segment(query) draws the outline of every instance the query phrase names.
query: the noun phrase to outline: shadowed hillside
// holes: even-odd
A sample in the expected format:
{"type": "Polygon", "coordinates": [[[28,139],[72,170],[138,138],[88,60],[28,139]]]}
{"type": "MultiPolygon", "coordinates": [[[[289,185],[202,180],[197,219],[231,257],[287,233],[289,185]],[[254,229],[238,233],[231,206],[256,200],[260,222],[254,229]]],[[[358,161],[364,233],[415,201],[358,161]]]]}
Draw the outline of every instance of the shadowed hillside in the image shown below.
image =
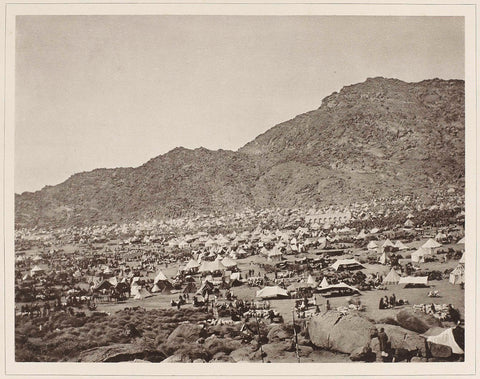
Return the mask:
{"type": "Polygon", "coordinates": [[[24,193],[15,197],[17,226],[60,226],[96,224],[217,211],[226,212],[244,209],[248,207],[309,207],[315,204],[342,203],[387,196],[414,194],[427,199],[434,191],[452,186],[463,189],[465,160],[464,137],[464,82],[457,80],[427,80],[417,83],[406,83],[395,79],[373,78],[359,84],[348,86],[324,99],[318,109],[297,116],[272,128],[235,152],[219,150],[177,148],[136,168],[100,169],[75,175],[57,186],[49,186],[34,193],[24,193]]]}

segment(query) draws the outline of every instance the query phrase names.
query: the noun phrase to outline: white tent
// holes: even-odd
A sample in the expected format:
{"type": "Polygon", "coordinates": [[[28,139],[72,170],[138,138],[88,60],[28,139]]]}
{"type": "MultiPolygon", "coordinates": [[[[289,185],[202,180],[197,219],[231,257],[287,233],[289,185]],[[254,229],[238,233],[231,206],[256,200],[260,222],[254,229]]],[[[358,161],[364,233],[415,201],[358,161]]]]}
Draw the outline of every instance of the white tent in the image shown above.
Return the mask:
{"type": "Polygon", "coordinates": [[[465,237],[464,237],[458,241],[457,244],[465,244],[465,237]]]}
{"type": "Polygon", "coordinates": [[[378,262],[381,264],[387,264],[387,253],[385,252],[383,252],[379,258],[378,262]]]}
{"type": "Polygon", "coordinates": [[[281,251],[276,248],[275,248],[268,252],[268,259],[269,261],[276,260],[281,260],[282,256],[282,255],[281,251]]]}
{"type": "Polygon", "coordinates": [[[442,244],[441,244],[436,241],[432,239],[428,239],[422,246],[422,248],[427,249],[432,253],[433,253],[434,249],[438,248],[442,246],[442,244]]]}
{"type": "Polygon", "coordinates": [[[311,275],[309,275],[307,279],[307,284],[308,284],[313,287],[316,287],[317,285],[317,283],[311,275]]]}
{"type": "Polygon", "coordinates": [[[457,343],[454,337],[453,332],[453,328],[449,328],[444,331],[438,335],[434,336],[431,336],[427,337],[427,341],[430,342],[441,345],[449,346],[454,354],[464,354],[464,352],[457,343]]]}
{"type": "Polygon", "coordinates": [[[378,246],[376,242],[374,241],[370,241],[367,246],[367,249],[370,250],[374,250],[378,248],[378,246]]]}
{"type": "Polygon", "coordinates": [[[332,285],[327,286],[322,288],[317,291],[320,292],[327,292],[331,290],[350,290],[354,292],[360,293],[360,291],[356,288],[348,285],[342,282],[340,282],[340,283],[332,285]]]}
{"type": "Polygon", "coordinates": [[[410,276],[406,277],[401,277],[398,284],[403,284],[407,285],[410,284],[419,285],[423,285],[428,286],[428,276],[418,277],[413,277],[410,276]]]}
{"type": "Polygon", "coordinates": [[[407,250],[410,248],[404,244],[399,240],[397,240],[395,244],[395,248],[396,247],[400,250],[407,250]]]}
{"type": "Polygon", "coordinates": [[[186,270],[190,270],[195,269],[199,267],[200,267],[200,265],[196,260],[192,259],[190,259],[190,261],[186,264],[185,269],[186,270]]]}
{"type": "Polygon", "coordinates": [[[395,246],[390,239],[386,239],[388,240],[385,240],[381,247],[383,248],[390,247],[395,247],[395,246]]]}
{"type": "Polygon", "coordinates": [[[145,298],[153,296],[145,289],[146,288],[140,287],[137,291],[134,297],[135,300],[140,300],[145,298]]]}
{"type": "Polygon", "coordinates": [[[461,260],[460,258],[459,263],[461,263],[465,264],[465,251],[462,255],[461,260]]]}
{"type": "Polygon", "coordinates": [[[154,284],[155,284],[161,281],[168,281],[168,278],[164,275],[162,271],[159,271],[154,280],[154,284]]]}
{"type": "Polygon", "coordinates": [[[33,267],[30,271],[30,275],[33,276],[36,274],[44,272],[45,270],[43,269],[37,265],[33,267]]]}
{"type": "Polygon", "coordinates": [[[212,262],[208,261],[206,261],[202,262],[202,264],[199,269],[199,272],[207,272],[224,271],[227,269],[226,268],[219,259],[212,262]]]}
{"type": "Polygon", "coordinates": [[[327,277],[323,277],[323,278],[320,284],[320,288],[325,288],[329,286],[329,284],[326,278],[327,277]]]}
{"type": "Polygon", "coordinates": [[[332,268],[333,268],[338,271],[340,269],[346,269],[365,268],[364,266],[354,259],[338,259],[333,265],[332,263],[332,268]]]}
{"type": "Polygon", "coordinates": [[[413,253],[411,255],[411,261],[414,262],[418,263],[419,262],[424,262],[424,257],[427,255],[431,255],[431,253],[427,250],[422,247],[421,247],[413,253]]]}
{"type": "Polygon", "coordinates": [[[449,278],[449,282],[452,284],[456,284],[465,283],[465,268],[463,264],[459,263],[456,267],[450,274],[449,278]]]}
{"type": "Polygon", "coordinates": [[[364,229],[362,229],[356,237],[357,241],[359,239],[365,239],[367,236],[367,234],[366,234],[364,229]]]}
{"type": "Polygon", "coordinates": [[[399,274],[392,268],[385,278],[383,280],[383,284],[398,284],[401,278],[399,274]]]}
{"type": "Polygon", "coordinates": [[[221,262],[225,267],[230,268],[235,267],[237,266],[237,262],[234,260],[228,257],[225,257],[221,262]]]}
{"type": "Polygon", "coordinates": [[[287,291],[278,286],[267,286],[262,289],[257,291],[255,296],[261,298],[265,299],[272,298],[284,297],[288,297],[289,296],[287,291]]]}

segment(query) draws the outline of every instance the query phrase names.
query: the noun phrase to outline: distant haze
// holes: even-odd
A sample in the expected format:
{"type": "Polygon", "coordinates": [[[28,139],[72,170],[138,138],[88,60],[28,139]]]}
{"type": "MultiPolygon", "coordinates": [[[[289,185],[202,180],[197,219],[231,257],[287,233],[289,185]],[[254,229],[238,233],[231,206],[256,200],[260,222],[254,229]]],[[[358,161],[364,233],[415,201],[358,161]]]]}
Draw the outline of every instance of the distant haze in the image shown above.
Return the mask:
{"type": "Polygon", "coordinates": [[[362,82],[369,77],[383,76],[414,82],[437,77],[444,79],[464,79],[464,20],[460,17],[433,17],[207,16],[17,16],[16,42],[15,192],[32,191],[62,182],[74,173],[102,167],[120,167],[137,166],[178,146],[236,150],[276,124],[320,106],[322,98],[346,85],[362,82]]]}

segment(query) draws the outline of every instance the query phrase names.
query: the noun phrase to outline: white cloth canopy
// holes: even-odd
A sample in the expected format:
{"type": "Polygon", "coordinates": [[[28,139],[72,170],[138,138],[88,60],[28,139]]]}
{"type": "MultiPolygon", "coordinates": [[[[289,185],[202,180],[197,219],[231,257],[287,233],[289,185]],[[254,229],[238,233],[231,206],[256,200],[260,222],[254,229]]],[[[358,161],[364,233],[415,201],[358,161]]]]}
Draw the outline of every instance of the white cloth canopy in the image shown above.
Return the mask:
{"type": "Polygon", "coordinates": [[[266,299],[267,298],[288,297],[288,292],[284,289],[278,286],[267,286],[262,289],[257,291],[256,293],[256,297],[262,298],[266,299]]]}
{"type": "Polygon", "coordinates": [[[229,268],[237,266],[237,262],[234,260],[228,257],[225,257],[221,262],[225,267],[229,268]]]}
{"type": "Polygon", "coordinates": [[[335,270],[337,270],[341,267],[349,269],[347,268],[351,267],[356,267],[361,266],[359,267],[365,268],[364,266],[354,259],[340,259],[336,261],[332,266],[335,270]]]}
{"type": "Polygon", "coordinates": [[[407,277],[401,277],[399,281],[399,284],[417,284],[428,285],[428,276],[416,277],[409,276],[407,277]]]}
{"type": "Polygon", "coordinates": [[[439,334],[439,335],[427,337],[427,341],[433,343],[442,345],[449,346],[454,354],[464,354],[464,352],[460,347],[455,340],[453,333],[453,328],[448,328],[448,329],[439,334]]]}
{"type": "Polygon", "coordinates": [[[404,244],[399,240],[398,239],[395,243],[395,247],[396,247],[400,250],[407,250],[410,248],[404,244]]]}
{"type": "Polygon", "coordinates": [[[340,282],[340,283],[327,286],[322,288],[317,291],[321,292],[325,292],[329,290],[336,289],[349,289],[356,292],[360,292],[357,288],[350,286],[342,282],[340,282]]]}

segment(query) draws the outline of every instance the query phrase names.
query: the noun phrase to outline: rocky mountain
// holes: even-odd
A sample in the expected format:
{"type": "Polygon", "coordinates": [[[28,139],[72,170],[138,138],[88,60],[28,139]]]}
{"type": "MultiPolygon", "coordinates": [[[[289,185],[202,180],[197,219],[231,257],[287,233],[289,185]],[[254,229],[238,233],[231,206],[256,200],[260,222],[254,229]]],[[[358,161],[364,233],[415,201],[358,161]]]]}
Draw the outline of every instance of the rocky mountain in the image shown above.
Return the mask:
{"type": "Polygon", "coordinates": [[[311,206],[343,203],[376,197],[413,194],[427,199],[436,190],[453,186],[459,189],[464,189],[465,148],[464,105],[464,82],[459,80],[427,80],[417,83],[408,83],[394,79],[374,78],[345,88],[325,98],[318,109],[297,116],[270,129],[237,151],[177,148],[136,168],[100,169],[75,175],[57,186],[48,186],[34,193],[24,193],[15,197],[17,226],[63,226],[118,222],[157,217],[210,212],[214,211],[227,212],[250,208],[311,206]]]}

